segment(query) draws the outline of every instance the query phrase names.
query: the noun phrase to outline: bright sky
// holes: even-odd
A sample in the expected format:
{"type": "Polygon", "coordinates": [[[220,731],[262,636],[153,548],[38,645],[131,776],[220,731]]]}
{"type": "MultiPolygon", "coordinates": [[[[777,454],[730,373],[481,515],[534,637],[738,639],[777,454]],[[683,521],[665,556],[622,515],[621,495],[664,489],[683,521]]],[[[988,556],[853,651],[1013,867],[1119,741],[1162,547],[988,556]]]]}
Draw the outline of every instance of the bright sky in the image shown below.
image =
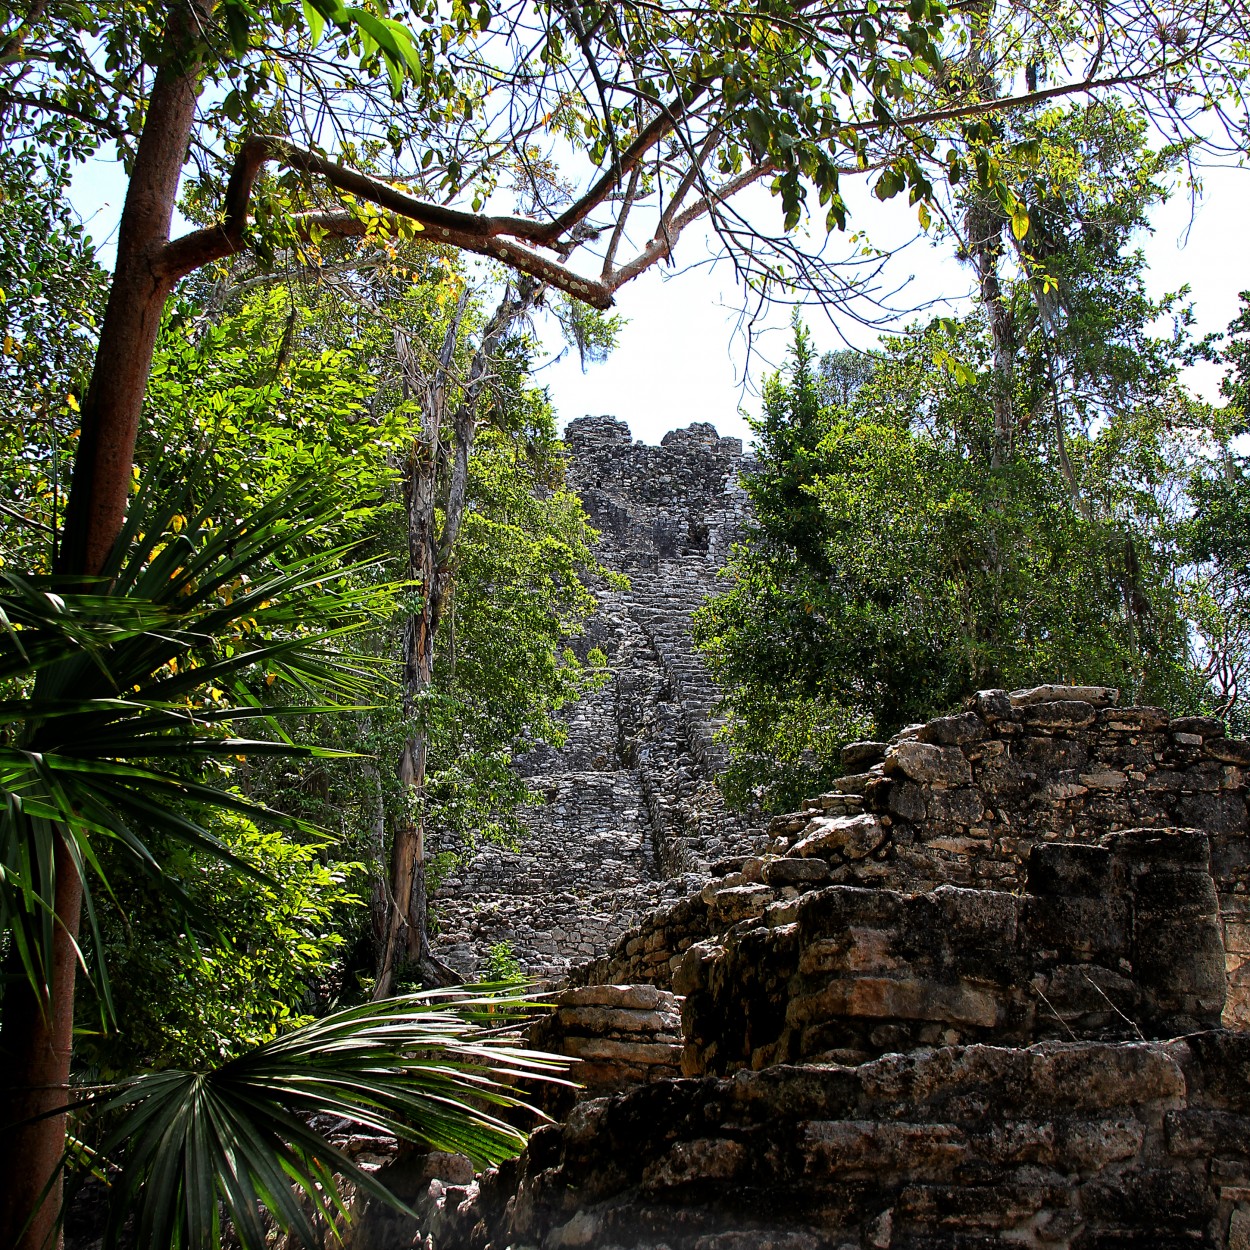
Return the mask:
{"type": "MultiPolygon", "coordinates": [[[[774,310],[758,342],[744,388],[745,343],[737,326],[741,298],[726,263],[667,275],[654,270],[618,293],[618,311],[630,321],[612,358],[582,373],[575,352],[543,373],[563,421],[589,413],[609,413],[627,421],[636,438],[655,443],[670,429],[698,420],[712,421],[723,434],[749,435],[742,413],[758,414],[758,388],[763,376],[783,360],[789,342],[788,309],[774,310]]],[[[1250,288],[1250,232],[1244,227],[1250,170],[1225,168],[1204,171],[1204,194],[1191,224],[1189,195],[1181,192],[1154,213],[1154,232],[1140,239],[1149,263],[1152,296],[1190,285],[1199,333],[1223,330],[1238,310],[1238,292],[1250,288]]],[[[970,287],[969,271],[952,258],[949,244],[935,246],[922,239],[891,259],[884,276],[897,291],[890,303],[901,310],[944,297],[958,310],[970,287]]],[[[897,247],[913,236],[916,218],[902,196],[883,204],[861,194],[851,201],[854,228],[867,228],[877,247],[897,247]]],[[[831,316],[815,305],[804,312],[821,351],[846,346],[871,347],[877,336],[848,316],[831,316]]],[[[1193,371],[1190,383],[1208,399],[1217,399],[1218,372],[1208,365],[1193,371]]],[[[691,234],[679,244],[678,260],[693,265],[707,241],[691,234]]],[[[939,315],[936,307],[920,315],[939,315]]]]}
{"type": "MultiPolygon", "coordinates": [[[[692,228],[678,245],[674,270],[654,269],[619,291],[616,310],[629,321],[610,360],[582,371],[574,351],[545,367],[537,377],[549,387],[562,423],[585,414],[610,414],[627,421],[635,437],[656,444],[667,431],[698,421],[711,421],[722,433],[748,437],[745,415],[758,413],[758,388],[763,376],[783,360],[789,339],[789,309],[775,308],[755,328],[750,363],[740,313],[742,298],[728,263],[699,264],[710,252],[707,236],[692,228]]],[[[1245,205],[1250,185],[1250,169],[1218,168],[1204,171],[1204,194],[1191,224],[1189,198],[1183,191],[1154,213],[1154,231],[1140,239],[1149,261],[1151,294],[1158,295],[1189,283],[1200,333],[1224,329],[1237,310],[1238,292],[1250,287],[1250,232],[1245,229],[1245,205]]],[[[935,246],[921,239],[892,258],[883,275],[883,284],[896,290],[889,304],[900,311],[898,327],[909,319],[907,312],[935,299],[952,301],[948,311],[958,311],[969,289],[969,272],[951,257],[949,245],[935,246]]],[[[124,186],[117,164],[95,160],[79,169],[70,192],[107,264],[124,186]]],[[[882,204],[861,192],[849,192],[853,229],[867,229],[878,248],[900,247],[914,235],[915,211],[900,197],[882,204]]],[[[820,350],[844,346],[871,347],[877,335],[851,318],[813,306],[804,312],[820,350]]],[[[1195,371],[1190,383],[1204,396],[1215,400],[1219,374],[1209,366],[1195,371]]],[[[554,354],[561,349],[555,323],[537,326],[554,354]]],[[[759,203],[750,207],[765,221],[775,220],[775,208],[761,191],[759,203]]]]}

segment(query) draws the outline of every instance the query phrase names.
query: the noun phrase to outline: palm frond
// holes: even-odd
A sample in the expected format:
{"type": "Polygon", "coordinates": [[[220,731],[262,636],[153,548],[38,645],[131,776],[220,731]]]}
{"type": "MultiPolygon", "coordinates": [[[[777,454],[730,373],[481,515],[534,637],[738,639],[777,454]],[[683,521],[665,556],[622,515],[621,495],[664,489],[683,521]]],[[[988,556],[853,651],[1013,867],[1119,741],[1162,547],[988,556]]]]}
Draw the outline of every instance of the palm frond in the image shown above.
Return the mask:
{"type": "Polygon", "coordinates": [[[133,1216],[135,1243],[179,1250],[216,1250],[221,1229],[221,1210],[226,1211],[245,1250],[262,1250],[266,1242],[262,1207],[275,1223],[310,1246],[319,1244],[312,1219],[345,1215],[339,1180],[405,1210],[404,1204],[311,1125],[315,1117],[330,1116],[436,1149],[464,1153],[481,1166],[518,1154],[527,1136],[496,1113],[521,1107],[542,1118],[514,1089],[520,1080],[564,1080],[570,1060],[524,1049],[478,1022],[522,1006],[519,997],[454,991],[398,997],[336,1012],[206,1072],[164,1071],[137,1077],[85,1104],[90,1115],[122,1117],[100,1146],[99,1154],[118,1163],[107,1247],[114,1245],[124,1217],[133,1216]]]}
{"type": "MultiPolygon", "coordinates": [[[[144,481],[102,577],[95,582],[0,573],[0,734],[0,925],[11,934],[27,978],[46,1001],[54,929],[55,849],[63,841],[82,880],[87,918],[93,926],[92,880],[104,882],[95,845],[107,841],[124,850],[138,869],[161,880],[177,900],[177,883],[166,879],[148,845],[154,832],[257,875],[214,836],[205,817],[215,809],[243,813],[251,819],[307,826],[196,777],[210,761],[260,755],[312,758],[343,754],[296,744],[280,726],[285,718],[365,707],[382,675],[375,662],[347,652],[343,639],[371,622],[370,604],[378,589],[352,589],[367,564],[351,563],[347,549],[309,551],[310,538],[332,518],[313,483],[299,483],[246,518],[229,518],[223,493],[211,491],[194,507],[196,474],[187,472],[171,484],[144,481]],[[270,738],[245,737],[229,732],[235,720],[266,729],[270,738]]],[[[93,969],[107,1004],[107,970],[97,961],[93,969]]]]}

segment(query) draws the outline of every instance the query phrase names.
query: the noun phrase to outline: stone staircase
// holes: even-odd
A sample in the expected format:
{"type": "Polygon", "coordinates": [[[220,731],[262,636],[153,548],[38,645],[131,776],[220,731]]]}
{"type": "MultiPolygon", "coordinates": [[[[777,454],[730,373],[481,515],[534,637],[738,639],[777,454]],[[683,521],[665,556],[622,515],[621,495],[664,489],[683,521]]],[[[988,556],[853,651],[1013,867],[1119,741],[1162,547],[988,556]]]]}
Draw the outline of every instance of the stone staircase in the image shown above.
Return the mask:
{"type": "Polygon", "coordinates": [[[541,804],[520,813],[526,834],[515,848],[483,845],[433,895],[437,953],[469,979],[485,968],[492,947],[507,942],[527,976],[553,980],[607,947],[650,912],[699,888],[716,862],[763,845],[763,827],[727,811],[713,780],[724,754],[714,738],[716,690],[690,639],[690,617],[711,592],[745,515],[745,497],[737,480],[745,464],[739,440],[719,438],[712,426],[696,425],[668,436],[660,448],[634,443],[623,424],[606,417],[572,422],[566,434],[572,454],[568,476],[603,535],[599,556],[606,566],[631,578],[628,590],[598,586],[599,608],[577,646],[583,655],[596,646],[608,656],[610,681],[568,711],[568,739],[561,748],[542,747],[516,762],[541,804]]]}

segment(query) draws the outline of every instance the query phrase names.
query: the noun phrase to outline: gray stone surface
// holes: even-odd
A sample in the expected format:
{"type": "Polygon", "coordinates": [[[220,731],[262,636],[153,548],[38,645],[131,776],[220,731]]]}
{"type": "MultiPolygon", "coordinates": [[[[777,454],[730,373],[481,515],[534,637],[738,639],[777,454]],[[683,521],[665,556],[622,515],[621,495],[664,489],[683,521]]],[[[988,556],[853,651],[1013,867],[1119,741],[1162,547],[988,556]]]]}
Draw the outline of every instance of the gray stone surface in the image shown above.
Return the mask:
{"type": "Polygon", "coordinates": [[[747,500],[738,480],[745,464],[740,439],[720,438],[712,426],[698,423],[668,434],[660,447],[635,443],[625,425],[608,416],[571,421],[565,435],[570,453],[568,477],[602,536],[598,553],[605,566],[630,578],[628,590],[598,585],[599,607],[577,649],[602,648],[612,672],[610,683],[568,711],[568,739],[562,749],[541,748],[516,763],[545,803],[522,813],[527,834],[514,851],[486,845],[434,895],[437,951],[468,977],[483,969],[491,946],[508,941],[527,975],[551,979],[600,953],[649,912],[700,887],[712,863],[762,844],[763,830],[726,810],[712,779],[723,760],[712,713],[718,695],[690,640],[690,615],[712,591],[745,516],[747,500]]]}

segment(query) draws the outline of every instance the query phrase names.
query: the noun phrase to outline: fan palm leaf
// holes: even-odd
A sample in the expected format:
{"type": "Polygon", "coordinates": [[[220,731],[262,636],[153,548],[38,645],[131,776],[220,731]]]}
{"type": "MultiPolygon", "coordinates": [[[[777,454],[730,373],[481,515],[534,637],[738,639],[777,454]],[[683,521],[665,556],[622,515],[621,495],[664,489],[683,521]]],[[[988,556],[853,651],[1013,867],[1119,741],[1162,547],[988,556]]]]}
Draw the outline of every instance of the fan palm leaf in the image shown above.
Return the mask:
{"type": "MultiPolygon", "coordinates": [[[[197,505],[192,472],[168,489],[159,479],[144,483],[132,504],[124,530],[99,580],[0,574],[0,918],[31,986],[47,1002],[55,925],[56,847],[62,842],[82,883],[88,932],[96,932],[93,881],[105,884],[99,848],[107,841],[180,898],[177,882],[164,874],[152,849],[153,833],[223,859],[245,873],[259,875],[214,836],[205,815],[220,809],[300,825],[208,780],[205,767],[261,754],[306,758],[340,753],[293,743],[280,724],[289,717],[356,706],[376,689],[377,665],[345,650],[345,636],[371,623],[370,603],[378,588],[353,589],[354,566],[346,549],[315,550],[311,540],[325,525],[341,519],[321,502],[314,482],[297,483],[246,518],[231,518],[222,492],[208,490],[197,505]],[[251,723],[267,735],[242,737],[231,727],[251,723]]],[[[96,958],[94,969],[108,1011],[107,971],[96,958]]]]}
{"type": "Polygon", "coordinates": [[[87,1112],[118,1120],[100,1145],[99,1156],[116,1161],[111,1220],[104,1246],[114,1246],[125,1218],[132,1218],[135,1244],[182,1250],[217,1250],[224,1210],[245,1250],[263,1250],[267,1228],[262,1213],[310,1247],[319,1244],[313,1219],[347,1215],[339,1186],[344,1178],[365,1193],[407,1210],[385,1186],[313,1127],[314,1116],[331,1116],[436,1149],[464,1153],[481,1166],[517,1154],[526,1136],[496,1113],[526,1105],[513,1088],[522,1079],[561,1080],[570,1060],[523,1049],[483,1023],[526,1004],[523,999],[457,991],[403,996],[337,1012],[206,1071],[164,1071],[142,1075],[90,1100],[87,1112]]]}

